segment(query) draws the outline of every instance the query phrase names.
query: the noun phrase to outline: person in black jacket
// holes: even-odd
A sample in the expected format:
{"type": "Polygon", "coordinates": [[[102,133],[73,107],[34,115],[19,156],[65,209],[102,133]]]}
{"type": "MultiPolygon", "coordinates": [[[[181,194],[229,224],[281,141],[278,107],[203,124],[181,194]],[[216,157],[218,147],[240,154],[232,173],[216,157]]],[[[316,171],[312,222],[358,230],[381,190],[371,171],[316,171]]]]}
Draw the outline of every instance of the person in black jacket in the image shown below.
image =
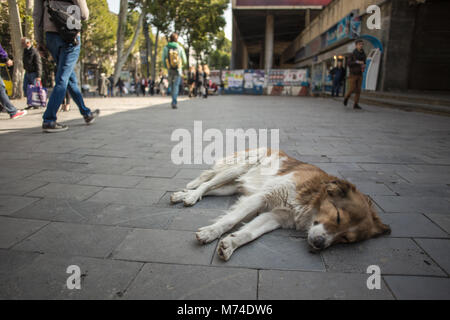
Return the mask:
{"type": "MultiPolygon", "coordinates": [[[[28,85],[34,85],[36,81],[41,83],[42,64],[40,55],[36,49],[32,46],[31,40],[26,38],[22,38],[22,45],[24,49],[23,52],[23,66],[25,70],[25,74],[23,84],[23,91],[26,98],[28,95],[28,85]]],[[[27,109],[31,108],[31,106],[28,106],[27,109]]]]}
{"type": "Polygon", "coordinates": [[[338,62],[337,66],[333,68],[330,72],[333,81],[332,92],[332,97],[336,96],[339,97],[340,89],[345,78],[345,69],[341,60],[338,60],[338,62]]]}
{"type": "Polygon", "coordinates": [[[363,40],[355,40],[356,48],[353,52],[348,62],[348,65],[350,69],[349,84],[349,90],[344,100],[344,105],[346,106],[351,95],[355,93],[354,105],[353,108],[356,109],[361,109],[358,103],[359,101],[364,71],[367,57],[363,49],[363,40]]]}

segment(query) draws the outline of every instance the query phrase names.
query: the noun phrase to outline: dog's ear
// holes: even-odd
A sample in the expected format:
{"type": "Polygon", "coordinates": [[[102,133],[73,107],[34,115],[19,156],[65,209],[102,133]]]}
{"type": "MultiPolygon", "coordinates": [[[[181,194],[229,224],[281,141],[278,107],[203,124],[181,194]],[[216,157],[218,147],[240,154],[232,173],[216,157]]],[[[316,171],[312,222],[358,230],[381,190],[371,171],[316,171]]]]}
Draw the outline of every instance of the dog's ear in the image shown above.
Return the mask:
{"type": "Polygon", "coordinates": [[[372,236],[387,235],[391,233],[391,229],[389,225],[383,224],[381,220],[378,216],[374,210],[371,210],[372,218],[373,221],[372,236]]]}
{"type": "Polygon", "coordinates": [[[327,194],[332,197],[339,197],[343,198],[347,197],[348,194],[350,190],[354,190],[355,188],[353,185],[346,181],[342,180],[333,180],[327,184],[326,189],[327,194]]]}

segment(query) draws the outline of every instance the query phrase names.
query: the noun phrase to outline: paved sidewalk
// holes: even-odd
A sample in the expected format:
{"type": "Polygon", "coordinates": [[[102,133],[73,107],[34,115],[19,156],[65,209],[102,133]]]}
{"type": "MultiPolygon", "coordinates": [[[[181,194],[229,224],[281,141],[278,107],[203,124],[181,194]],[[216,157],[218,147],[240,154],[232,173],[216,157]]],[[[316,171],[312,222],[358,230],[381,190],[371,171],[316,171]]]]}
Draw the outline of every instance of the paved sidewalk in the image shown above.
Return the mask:
{"type": "Polygon", "coordinates": [[[168,98],[139,98],[87,99],[88,105],[102,109],[102,117],[94,125],[87,127],[75,107],[60,118],[71,127],[66,133],[44,134],[40,130],[42,111],[37,110],[21,120],[8,120],[5,114],[0,114],[0,299],[92,299],[390,299],[427,298],[450,299],[450,118],[367,106],[361,111],[346,109],[337,101],[321,98],[225,96],[181,101],[178,110],[170,110],[168,98]],[[280,128],[281,149],[301,160],[315,164],[332,174],[348,179],[375,201],[383,221],[391,225],[393,231],[391,235],[356,244],[335,246],[319,254],[309,253],[303,233],[287,230],[277,230],[236,251],[228,263],[220,262],[215,253],[217,241],[205,246],[198,245],[193,234],[197,228],[208,224],[232,204],[235,197],[208,197],[190,209],[168,204],[170,192],[181,188],[201,171],[203,165],[173,165],[170,159],[172,147],[171,134],[177,127],[193,131],[194,120],[203,120],[203,129],[280,128]],[[371,265],[380,265],[382,276],[381,290],[368,290],[366,269],[371,265]],[[68,290],[66,284],[70,264],[81,268],[81,290],[68,290]]]}

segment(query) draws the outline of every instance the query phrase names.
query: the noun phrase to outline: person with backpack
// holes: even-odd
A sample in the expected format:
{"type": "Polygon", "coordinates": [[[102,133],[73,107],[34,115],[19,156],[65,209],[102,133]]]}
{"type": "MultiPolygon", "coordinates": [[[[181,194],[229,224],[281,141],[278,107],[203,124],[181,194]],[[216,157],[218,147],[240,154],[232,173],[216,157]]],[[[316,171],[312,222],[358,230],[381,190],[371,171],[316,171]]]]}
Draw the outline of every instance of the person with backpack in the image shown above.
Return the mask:
{"type": "Polygon", "coordinates": [[[54,87],[43,116],[43,123],[42,128],[44,132],[54,133],[67,130],[69,126],[57,123],[57,112],[64,99],[67,89],[78,107],[80,112],[84,118],[85,123],[89,125],[93,123],[99,115],[99,110],[92,111],[86,106],[82,95],[78,87],[78,82],[74,69],[79,57],[81,46],[80,32],[81,30],[81,21],[68,13],[68,6],[77,6],[79,10],[81,20],[87,20],[89,16],[89,10],[85,0],[45,1],[39,0],[35,0],[33,14],[35,38],[38,44],[38,50],[41,55],[45,55],[48,50],[56,63],[57,69],[54,87]],[[69,29],[69,20],[71,23],[69,29]]]}
{"type": "Polygon", "coordinates": [[[165,69],[166,67],[169,71],[169,85],[171,89],[172,101],[172,108],[175,109],[177,108],[177,99],[179,91],[179,87],[181,79],[183,67],[186,64],[187,60],[185,52],[182,46],[178,42],[178,34],[173,32],[170,36],[170,41],[164,49],[162,58],[165,69]]]}

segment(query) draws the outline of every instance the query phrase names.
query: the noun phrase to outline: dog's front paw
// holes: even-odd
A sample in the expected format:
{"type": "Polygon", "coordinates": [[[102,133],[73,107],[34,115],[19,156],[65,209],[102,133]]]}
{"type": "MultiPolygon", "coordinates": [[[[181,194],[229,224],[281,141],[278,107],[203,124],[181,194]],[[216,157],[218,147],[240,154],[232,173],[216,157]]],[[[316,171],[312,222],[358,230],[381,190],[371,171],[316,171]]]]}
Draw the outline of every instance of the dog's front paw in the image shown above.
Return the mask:
{"type": "Polygon", "coordinates": [[[196,237],[198,241],[202,244],[205,244],[210,242],[216,239],[221,235],[214,226],[207,226],[199,229],[196,233],[196,237]]]}
{"type": "Polygon", "coordinates": [[[218,248],[217,251],[219,257],[224,260],[227,261],[229,260],[235,249],[234,248],[231,237],[229,236],[227,236],[219,242],[218,248]]]}
{"type": "Polygon", "coordinates": [[[191,191],[187,193],[183,200],[184,206],[192,206],[200,199],[200,195],[196,192],[195,191],[191,191]]]}
{"type": "Polygon", "coordinates": [[[183,201],[187,194],[187,192],[185,191],[178,191],[173,193],[170,198],[170,202],[173,204],[178,203],[183,201]]]}

